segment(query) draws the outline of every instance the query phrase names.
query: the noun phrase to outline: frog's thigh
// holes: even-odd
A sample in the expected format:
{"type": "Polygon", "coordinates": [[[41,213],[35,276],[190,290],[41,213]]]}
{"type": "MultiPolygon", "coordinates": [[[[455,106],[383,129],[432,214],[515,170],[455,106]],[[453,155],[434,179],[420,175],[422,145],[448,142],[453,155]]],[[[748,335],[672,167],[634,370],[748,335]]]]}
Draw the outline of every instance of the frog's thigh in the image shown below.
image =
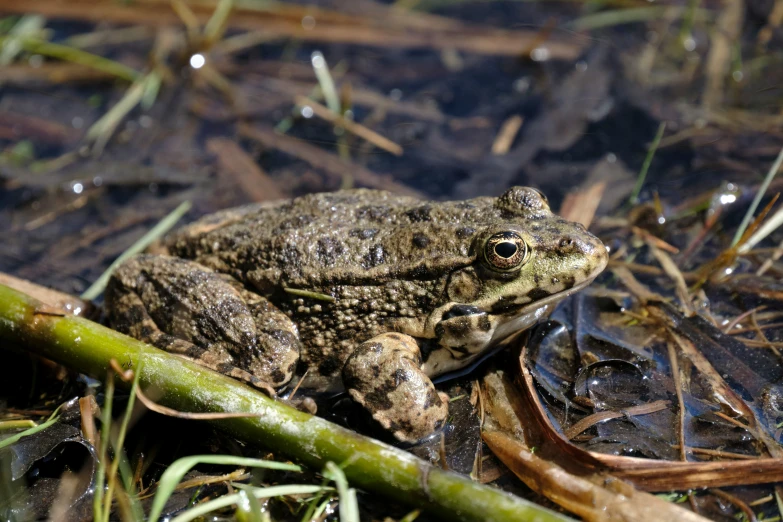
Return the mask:
{"type": "Polygon", "coordinates": [[[261,384],[260,380],[249,373],[234,366],[228,354],[208,350],[193,343],[168,334],[160,330],[148,313],[141,298],[131,290],[114,287],[110,294],[107,291],[107,303],[112,308],[109,319],[110,324],[116,329],[131,336],[168,352],[183,356],[211,369],[254,384],[261,384]]]}
{"type": "Polygon", "coordinates": [[[112,276],[106,291],[106,303],[110,323],[117,329],[172,353],[180,354],[214,370],[264,388],[269,385],[278,386],[290,380],[300,350],[295,327],[290,321],[271,321],[278,327],[272,328],[269,319],[256,314],[265,311],[280,313],[259,296],[252,295],[252,302],[246,302],[249,296],[238,290],[239,283],[192,262],[163,256],[142,255],[133,258],[120,266],[112,276]]]}
{"type": "Polygon", "coordinates": [[[431,381],[421,369],[421,358],[418,346],[412,337],[397,333],[387,333],[375,337],[361,344],[347,360],[342,373],[345,388],[354,400],[364,407],[381,425],[392,432],[401,441],[414,442],[432,433],[443,426],[448,414],[448,403],[441,398],[431,381]]]}

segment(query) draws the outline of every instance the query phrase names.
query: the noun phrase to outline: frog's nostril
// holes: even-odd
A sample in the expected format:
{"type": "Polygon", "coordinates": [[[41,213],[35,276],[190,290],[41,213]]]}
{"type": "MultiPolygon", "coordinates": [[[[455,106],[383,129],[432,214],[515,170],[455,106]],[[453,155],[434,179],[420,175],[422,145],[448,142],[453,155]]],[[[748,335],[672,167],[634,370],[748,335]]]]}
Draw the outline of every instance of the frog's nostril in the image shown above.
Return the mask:
{"type": "Polygon", "coordinates": [[[568,237],[560,240],[559,246],[562,248],[567,247],[573,245],[574,241],[573,238],[568,237]]]}

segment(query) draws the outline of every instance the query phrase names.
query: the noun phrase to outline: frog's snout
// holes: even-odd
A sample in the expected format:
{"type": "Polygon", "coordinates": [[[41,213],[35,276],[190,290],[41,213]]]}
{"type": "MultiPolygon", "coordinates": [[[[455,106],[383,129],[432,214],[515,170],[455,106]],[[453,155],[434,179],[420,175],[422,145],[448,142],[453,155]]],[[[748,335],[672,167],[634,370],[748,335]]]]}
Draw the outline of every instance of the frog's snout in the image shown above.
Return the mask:
{"type": "Polygon", "coordinates": [[[591,234],[586,234],[579,238],[571,238],[576,255],[580,256],[584,261],[584,270],[585,280],[592,280],[604,270],[608,262],[608,252],[605,246],[601,240],[591,234]]]}
{"type": "MultiPolygon", "coordinates": [[[[608,252],[602,241],[585,230],[582,226],[578,224],[578,229],[573,233],[564,234],[560,236],[552,247],[558,257],[568,259],[565,271],[570,271],[575,283],[579,283],[592,280],[605,269],[608,261],[608,252]]],[[[564,272],[562,276],[568,276],[564,272]]]]}

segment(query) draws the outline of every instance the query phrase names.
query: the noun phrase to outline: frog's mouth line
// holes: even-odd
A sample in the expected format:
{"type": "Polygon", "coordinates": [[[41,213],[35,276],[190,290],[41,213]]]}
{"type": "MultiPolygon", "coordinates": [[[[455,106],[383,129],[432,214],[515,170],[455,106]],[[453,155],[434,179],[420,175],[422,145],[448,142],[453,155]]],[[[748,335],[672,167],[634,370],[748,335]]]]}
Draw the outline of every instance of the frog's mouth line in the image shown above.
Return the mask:
{"type": "Polygon", "coordinates": [[[494,330],[490,343],[490,345],[494,344],[521,330],[529,328],[540,319],[553,310],[551,305],[564,299],[586,287],[593,282],[594,278],[590,278],[570,288],[554,294],[534,302],[523,305],[516,311],[496,315],[494,316],[499,319],[506,317],[505,321],[499,323],[494,330]]]}
{"type": "MultiPolygon", "coordinates": [[[[547,305],[554,301],[558,301],[564,299],[590,285],[594,279],[588,279],[583,281],[572,287],[553,294],[549,296],[538,300],[531,303],[527,303],[521,306],[522,307],[513,313],[524,313],[532,309],[547,305]]],[[[513,315],[510,313],[498,314],[501,315],[513,315]]]]}
{"type": "Polygon", "coordinates": [[[559,301],[577,292],[590,284],[594,280],[590,278],[571,288],[554,294],[546,298],[525,305],[516,311],[492,316],[491,321],[496,323],[490,340],[479,350],[474,353],[467,359],[462,359],[466,364],[463,368],[456,367],[434,377],[433,382],[440,382],[467,374],[489,357],[506,346],[503,342],[515,335],[525,331],[551,312],[559,301]]]}

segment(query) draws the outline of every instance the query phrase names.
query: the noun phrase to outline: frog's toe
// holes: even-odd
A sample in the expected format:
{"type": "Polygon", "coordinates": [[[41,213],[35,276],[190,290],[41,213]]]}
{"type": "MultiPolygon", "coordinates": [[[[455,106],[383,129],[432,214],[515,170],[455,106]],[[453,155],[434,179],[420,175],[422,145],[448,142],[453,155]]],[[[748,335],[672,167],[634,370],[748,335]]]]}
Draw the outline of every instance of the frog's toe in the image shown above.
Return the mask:
{"type": "Polygon", "coordinates": [[[348,359],[343,370],[343,379],[346,389],[353,399],[367,410],[377,422],[392,433],[400,441],[415,442],[431,434],[443,426],[448,414],[448,402],[443,400],[431,381],[421,369],[421,359],[419,349],[414,339],[406,335],[394,333],[386,333],[378,336],[360,345],[348,359]]]}

